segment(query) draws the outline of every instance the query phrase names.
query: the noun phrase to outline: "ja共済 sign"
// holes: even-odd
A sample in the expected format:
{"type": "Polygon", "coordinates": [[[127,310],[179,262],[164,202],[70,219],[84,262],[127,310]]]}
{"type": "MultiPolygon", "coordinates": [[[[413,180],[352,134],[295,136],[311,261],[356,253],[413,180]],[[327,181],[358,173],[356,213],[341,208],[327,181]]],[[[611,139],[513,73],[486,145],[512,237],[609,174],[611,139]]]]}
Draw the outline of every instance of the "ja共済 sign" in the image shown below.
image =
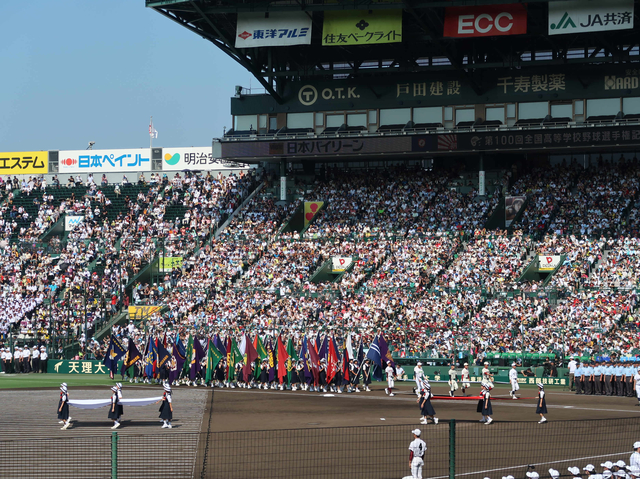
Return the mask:
{"type": "Polygon", "coordinates": [[[150,151],[147,147],[143,149],[94,150],[86,150],[64,151],[59,151],[59,173],[63,174],[68,173],[125,172],[142,172],[151,171],[150,151]]]}
{"type": "Polygon", "coordinates": [[[507,5],[490,5],[474,7],[449,7],[445,9],[444,31],[443,36],[458,38],[525,34],[527,30],[527,11],[525,5],[515,4],[507,5]]]}
{"type": "Polygon", "coordinates": [[[0,153],[0,175],[26,175],[36,175],[48,173],[48,152],[44,151],[32,151],[30,152],[6,152],[0,153]]]}
{"type": "Polygon", "coordinates": [[[311,41],[312,23],[310,15],[303,12],[270,12],[267,17],[262,13],[238,13],[235,48],[245,48],[278,46],[309,45],[311,41]]]}
{"type": "Polygon", "coordinates": [[[583,33],[614,30],[632,29],[634,20],[634,0],[610,0],[606,1],[596,0],[574,0],[570,1],[549,2],[548,35],[583,33]]]}

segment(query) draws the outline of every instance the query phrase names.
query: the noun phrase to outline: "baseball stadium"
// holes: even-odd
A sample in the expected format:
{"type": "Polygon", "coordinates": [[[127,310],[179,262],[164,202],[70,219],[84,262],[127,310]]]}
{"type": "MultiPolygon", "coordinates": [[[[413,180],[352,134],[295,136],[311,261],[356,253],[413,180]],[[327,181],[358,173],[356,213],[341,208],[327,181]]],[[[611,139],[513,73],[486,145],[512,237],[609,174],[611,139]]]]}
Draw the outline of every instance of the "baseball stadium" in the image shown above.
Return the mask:
{"type": "Polygon", "coordinates": [[[0,153],[0,478],[171,478],[640,479],[640,71],[640,29],[635,0],[262,0],[138,0],[138,8],[165,17],[167,28],[188,30],[239,63],[255,80],[228,92],[201,92],[229,96],[230,128],[196,147],[27,151],[0,153]]]}

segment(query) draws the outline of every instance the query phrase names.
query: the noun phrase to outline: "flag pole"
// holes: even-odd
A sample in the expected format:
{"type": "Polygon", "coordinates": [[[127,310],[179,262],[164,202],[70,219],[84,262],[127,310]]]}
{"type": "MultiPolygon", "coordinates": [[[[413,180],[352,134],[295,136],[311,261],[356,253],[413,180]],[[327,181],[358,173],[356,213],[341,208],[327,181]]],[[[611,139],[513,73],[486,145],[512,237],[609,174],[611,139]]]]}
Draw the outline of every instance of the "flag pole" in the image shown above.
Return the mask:
{"type": "Polygon", "coordinates": [[[149,137],[150,135],[150,150],[152,147],[153,133],[153,129],[152,116],[150,118],[149,137]]]}

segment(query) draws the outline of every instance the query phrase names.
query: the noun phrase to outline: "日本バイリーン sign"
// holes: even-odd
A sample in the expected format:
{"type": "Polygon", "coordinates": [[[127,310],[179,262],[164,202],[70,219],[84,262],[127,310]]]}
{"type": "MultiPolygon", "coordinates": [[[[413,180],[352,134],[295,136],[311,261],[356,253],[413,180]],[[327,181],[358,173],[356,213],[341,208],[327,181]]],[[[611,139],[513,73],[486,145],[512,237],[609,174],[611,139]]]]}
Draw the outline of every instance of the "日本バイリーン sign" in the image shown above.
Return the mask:
{"type": "Polygon", "coordinates": [[[355,10],[325,11],[322,38],[322,46],[366,45],[402,42],[402,10],[355,10]]]}

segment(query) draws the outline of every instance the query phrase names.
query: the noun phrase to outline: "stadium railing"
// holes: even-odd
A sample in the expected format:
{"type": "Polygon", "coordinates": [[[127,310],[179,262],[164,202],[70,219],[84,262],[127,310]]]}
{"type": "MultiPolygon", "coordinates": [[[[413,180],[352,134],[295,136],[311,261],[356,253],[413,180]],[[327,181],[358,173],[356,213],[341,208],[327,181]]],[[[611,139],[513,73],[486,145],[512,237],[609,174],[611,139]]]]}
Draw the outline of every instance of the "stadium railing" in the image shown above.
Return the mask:
{"type": "MultiPolygon", "coordinates": [[[[196,434],[179,432],[179,428],[152,435],[130,435],[123,431],[85,437],[61,437],[54,439],[0,441],[0,463],[3,477],[39,477],[146,478],[168,477],[177,478],[350,478],[383,479],[410,476],[408,447],[413,438],[419,412],[416,406],[416,424],[406,425],[213,432],[196,434]]],[[[606,461],[629,461],[634,441],[638,440],[640,417],[597,420],[551,421],[545,424],[534,422],[495,422],[489,426],[473,421],[442,421],[437,425],[419,425],[427,448],[424,460],[423,477],[434,479],[467,479],[500,478],[511,475],[516,479],[526,479],[526,473],[535,469],[541,478],[549,478],[549,468],[557,469],[562,477],[573,477],[566,468],[594,465],[598,473],[606,461]]]]}

